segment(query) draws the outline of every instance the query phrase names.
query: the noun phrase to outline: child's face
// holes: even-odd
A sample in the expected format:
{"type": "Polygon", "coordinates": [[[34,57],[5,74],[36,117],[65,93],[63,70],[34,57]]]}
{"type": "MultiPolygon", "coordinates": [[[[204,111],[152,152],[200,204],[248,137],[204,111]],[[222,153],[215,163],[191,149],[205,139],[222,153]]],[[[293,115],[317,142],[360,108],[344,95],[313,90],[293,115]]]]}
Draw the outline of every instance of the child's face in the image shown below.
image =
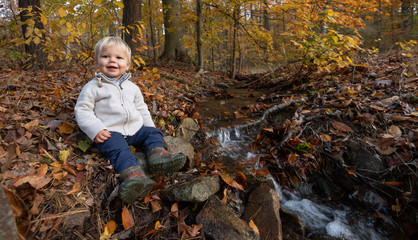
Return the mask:
{"type": "Polygon", "coordinates": [[[126,73],[130,66],[130,59],[128,59],[128,55],[123,47],[116,45],[112,45],[114,46],[103,47],[101,52],[97,61],[99,69],[103,73],[107,76],[113,78],[118,79],[125,73],[126,73]]]}

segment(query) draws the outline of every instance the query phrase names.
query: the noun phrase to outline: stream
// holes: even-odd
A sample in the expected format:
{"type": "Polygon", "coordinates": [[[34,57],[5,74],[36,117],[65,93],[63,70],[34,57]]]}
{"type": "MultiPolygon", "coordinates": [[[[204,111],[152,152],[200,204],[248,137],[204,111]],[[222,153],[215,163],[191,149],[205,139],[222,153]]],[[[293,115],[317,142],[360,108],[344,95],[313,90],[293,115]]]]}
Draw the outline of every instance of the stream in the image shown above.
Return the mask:
{"type": "MultiPolygon", "coordinates": [[[[303,221],[308,231],[305,237],[312,239],[327,239],[374,240],[387,239],[385,232],[374,226],[373,220],[373,216],[367,216],[366,211],[357,210],[338,202],[324,199],[314,193],[307,198],[302,196],[296,191],[291,191],[281,188],[275,181],[275,188],[280,200],[281,207],[299,216],[303,221]]],[[[256,103],[257,98],[252,96],[261,96],[263,93],[255,92],[251,92],[251,97],[247,91],[242,89],[228,89],[228,93],[232,92],[235,98],[223,100],[219,100],[212,98],[203,99],[199,104],[199,113],[206,118],[205,127],[210,137],[217,139],[222,147],[223,151],[221,154],[238,161],[248,161],[257,157],[257,153],[251,151],[249,146],[255,139],[263,124],[266,120],[268,113],[276,110],[273,107],[266,111],[256,119],[242,118],[236,119],[230,115],[239,109],[243,106],[256,103]]],[[[293,116],[285,111],[273,115],[282,115],[282,121],[293,116]]],[[[257,163],[252,167],[257,168],[257,163]]]]}

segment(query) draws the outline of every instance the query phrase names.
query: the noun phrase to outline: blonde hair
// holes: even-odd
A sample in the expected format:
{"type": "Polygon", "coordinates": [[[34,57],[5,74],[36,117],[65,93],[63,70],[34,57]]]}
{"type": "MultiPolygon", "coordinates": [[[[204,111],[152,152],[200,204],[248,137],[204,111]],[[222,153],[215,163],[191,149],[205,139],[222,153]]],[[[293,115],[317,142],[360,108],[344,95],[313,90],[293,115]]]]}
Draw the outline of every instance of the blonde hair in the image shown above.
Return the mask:
{"type": "Polygon", "coordinates": [[[125,49],[128,56],[128,60],[131,61],[131,50],[127,43],[123,40],[121,38],[112,36],[108,36],[100,40],[95,46],[95,56],[96,62],[98,58],[99,60],[99,56],[103,48],[111,46],[120,46],[125,49]]]}

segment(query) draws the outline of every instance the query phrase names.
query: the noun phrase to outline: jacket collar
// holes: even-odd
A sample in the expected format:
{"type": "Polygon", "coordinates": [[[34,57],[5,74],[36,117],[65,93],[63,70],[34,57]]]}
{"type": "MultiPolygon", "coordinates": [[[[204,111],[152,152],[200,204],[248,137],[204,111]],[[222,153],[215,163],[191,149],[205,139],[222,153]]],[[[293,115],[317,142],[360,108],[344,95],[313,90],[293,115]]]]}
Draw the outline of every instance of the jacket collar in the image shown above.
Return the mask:
{"type": "MultiPolygon", "coordinates": [[[[107,76],[101,72],[95,72],[95,75],[97,79],[102,79],[107,82],[112,83],[114,82],[107,76]]],[[[123,74],[119,80],[119,84],[121,84],[125,81],[130,79],[131,77],[131,73],[126,73],[124,74],[123,74]]]]}

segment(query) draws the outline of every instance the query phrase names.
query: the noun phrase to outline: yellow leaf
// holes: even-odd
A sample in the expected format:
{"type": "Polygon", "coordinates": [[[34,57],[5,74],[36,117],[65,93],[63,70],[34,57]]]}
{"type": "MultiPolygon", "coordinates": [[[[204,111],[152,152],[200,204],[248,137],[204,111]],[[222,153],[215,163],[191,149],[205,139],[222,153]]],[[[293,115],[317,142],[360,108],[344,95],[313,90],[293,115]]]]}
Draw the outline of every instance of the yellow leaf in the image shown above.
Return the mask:
{"type": "Polygon", "coordinates": [[[37,35],[33,40],[36,45],[38,45],[40,43],[40,39],[37,35]]]}
{"type": "Polygon", "coordinates": [[[55,31],[58,31],[59,30],[59,26],[57,22],[55,21],[51,21],[50,24],[51,29],[55,31]]]}
{"type": "Polygon", "coordinates": [[[125,230],[129,229],[130,228],[134,225],[134,222],[132,217],[127,207],[125,206],[123,207],[122,216],[122,223],[125,230]]]}
{"type": "Polygon", "coordinates": [[[70,154],[70,150],[60,150],[59,155],[60,160],[64,163],[62,164],[67,164],[67,160],[70,154]]]}
{"type": "Polygon", "coordinates": [[[112,234],[113,234],[116,229],[116,223],[112,220],[108,222],[104,227],[104,231],[100,237],[100,240],[104,240],[110,238],[112,234]]]}
{"type": "Polygon", "coordinates": [[[64,17],[68,14],[67,13],[63,8],[59,8],[61,9],[58,9],[58,14],[59,12],[60,17],[64,17]]]}
{"type": "Polygon", "coordinates": [[[116,5],[121,8],[124,8],[124,4],[121,2],[115,2],[115,6],[116,5]]]}
{"type": "Polygon", "coordinates": [[[41,17],[41,21],[43,25],[46,25],[47,24],[47,20],[46,16],[42,13],[40,13],[41,17]]]}

